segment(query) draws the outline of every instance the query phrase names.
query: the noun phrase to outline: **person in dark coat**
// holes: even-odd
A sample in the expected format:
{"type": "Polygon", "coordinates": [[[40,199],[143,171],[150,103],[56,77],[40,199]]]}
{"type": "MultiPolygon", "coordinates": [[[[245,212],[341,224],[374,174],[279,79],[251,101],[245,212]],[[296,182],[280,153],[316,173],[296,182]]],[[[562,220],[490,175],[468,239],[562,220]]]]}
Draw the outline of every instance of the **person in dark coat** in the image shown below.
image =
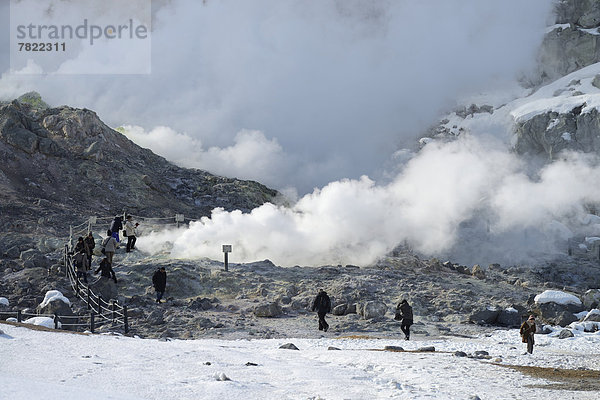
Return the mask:
{"type": "Polygon", "coordinates": [[[318,316],[319,320],[319,330],[327,331],[329,327],[328,323],[325,320],[325,315],[331,311],[331,302],[329,297],[326,292],[321,288],[314,300],[312,307],[312,312],[317,311],[318,316]]]}
{"type": "Polygon", "coordinates": [[[396,306],[395,320],[401,321],[401,329],[405,336],[405,340],[410,340],[410,327],[413,323],[413,315],[412,308],[409,304],[405,298],[396,306]]]}
{"type": "Polygon", "coordinates": [[[534,315],[530,315],[527,321],[523,322],[520,328],[520,334],[522,338],[522,342],[527,344],[527,353],[532,354],[533,352],[534,340],[534,336],[536,329],[535,319],[534,315]]]}
{"type": "Polygon", "coordinates": [[[112,231],[112,235],[118,243],[120,242],[119,233],[119,231],[123,229],[122,218],[123,217],[117,216],[113,219],[110,228],[111,233],[112,231]]]}
{"type": "Polygon", "coordinates": [[[166,274],[165,267],[162,267],[155,272],[152,278],[153,285],[155,289],[156,293],[156,303],[160,303],[165,291],[166,287],[166,282],[167,278],[166,274]]]}
{"type": "Polygon", "coordinates": [[[104,277],[111,278],[113,279],[115,283],[117,283],[117,279],[111,264],[107,258],[105,256],[101,262],[99,267],[98,268],[95,272],[96,275],[99,272],[101,272],[101,276],[104,277]]]}
{"type": "Polygon", "coordinates": [[[77,242],[74,249],[74,253],[76,254],[80,252],[81,251],[85,251],[85,245],[84,238],[82,237],[78,237],[77,242]]]}
{"type": "Polygon", "coordinates": [[[84,239],[84,244],[87,246],[85,250],[86,250],[86,254],[88,259],[88,270],[91,268],[92,258],[93,251],[95,247],[95,240],[93,236],[92,232],[89,232],[87,236],[84,239]]]}
{"type": "Polygon", "coordinates": [[[87,262],[87,257],[83,248],[81,248],[73,257],[73,263],[76,270],[76,275],[78,279],[82,279],[86,284],[88,283],[87,276],[88,265],[87,262]]]}

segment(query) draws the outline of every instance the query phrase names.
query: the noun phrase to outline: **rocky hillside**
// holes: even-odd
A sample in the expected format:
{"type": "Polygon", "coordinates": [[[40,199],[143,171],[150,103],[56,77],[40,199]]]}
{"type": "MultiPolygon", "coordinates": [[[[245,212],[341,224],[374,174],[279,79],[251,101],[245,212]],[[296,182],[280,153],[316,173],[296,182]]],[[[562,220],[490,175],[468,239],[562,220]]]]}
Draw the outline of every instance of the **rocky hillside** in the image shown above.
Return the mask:
{"type": "Polygon", "coordinates": [[[180,213],[190,218],[208,215],[213,208],[222,207],[228,210],[238,209],[248,211],[268,201],[274,201],[277,192],[255,182],[216,176],[204,171],[180,168],[148,150],[138,146],[123,135],[105,125],[92,110],[63,107],[49,108],[36,93],[30,93],[10,103],[0,105],[0,156],[3,161],[0,165],[0,226],[3,231],[34,231],[41,226],[45,229],[54,228],[63,235],[69,224],[78,224],[91,215],[115,215],[126,211],[139,215],[158,217],[180,213]]]}

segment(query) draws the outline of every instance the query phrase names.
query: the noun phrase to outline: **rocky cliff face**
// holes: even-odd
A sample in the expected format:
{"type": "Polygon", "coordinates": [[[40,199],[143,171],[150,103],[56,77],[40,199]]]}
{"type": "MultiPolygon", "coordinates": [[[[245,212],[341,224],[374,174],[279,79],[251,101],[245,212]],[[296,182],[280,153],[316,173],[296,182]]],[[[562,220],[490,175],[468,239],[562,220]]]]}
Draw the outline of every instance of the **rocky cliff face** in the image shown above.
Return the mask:
{"type": "Polygon", "coordinates": [[[220,177],[204,171],[180,168],[148,150],[138,146],[123,135],[105,125],[92,110],[67,107],[50,108],[35,94],[29,94],[10,103],[0,105],[0,156],[3,161],[0,165],[0,225],[3,231],[25,223],[32,231],[40,224],[64,230],[71,223],[79,223],[90,215],[111,215],[120,213],[124,210],[135,214],[162,217],[182,213],[191,218],[208,215],[213,208],[222,207],[228,210],[238,209],[248,211],[264,203],[275,199],[278,193],[256,182],[220,177]]]}

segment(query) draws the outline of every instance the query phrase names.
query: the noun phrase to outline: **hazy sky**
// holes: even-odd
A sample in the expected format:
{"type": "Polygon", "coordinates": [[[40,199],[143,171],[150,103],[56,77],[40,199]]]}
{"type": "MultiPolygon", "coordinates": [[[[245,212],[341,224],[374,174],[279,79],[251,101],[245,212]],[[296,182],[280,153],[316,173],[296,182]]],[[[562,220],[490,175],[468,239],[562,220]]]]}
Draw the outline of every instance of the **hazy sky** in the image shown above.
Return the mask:
{"type": "MultiPolygon", "coordinates": [[[[438,0],[425,1],[391,0],[208,0],[175,0],[153,2],[152,75],[104,75],[24,76],[4,74],[0,82],[0,94],[4,99],[37,89],[50,104],[92,108],[111,126],[129,125],[134,140],[183,165],[207,169],[215,173],[254,179],[280,189],[292,185],[302,194],[341,178],[356,178],[366,173],[377,180],[393,152],[400,147],[413,145],[413,139],[461,94],[479,91],[513,78],[518,73],[531,67],[548,18],[549,0],[520,1],[438,0]]],[[[89,52],[81,55],[81,62],[97,63],[89,52]]],[[[74,10],[78,2],[53,0],[74,10]]],[[[6,19],[7,2],[2,2],[2,16],[6,19]]],[[[7,61],[3,56],[1,67],[7,71],[7,61]]],[[[7,41],[0,44],[7,55],[7,41]]]]}

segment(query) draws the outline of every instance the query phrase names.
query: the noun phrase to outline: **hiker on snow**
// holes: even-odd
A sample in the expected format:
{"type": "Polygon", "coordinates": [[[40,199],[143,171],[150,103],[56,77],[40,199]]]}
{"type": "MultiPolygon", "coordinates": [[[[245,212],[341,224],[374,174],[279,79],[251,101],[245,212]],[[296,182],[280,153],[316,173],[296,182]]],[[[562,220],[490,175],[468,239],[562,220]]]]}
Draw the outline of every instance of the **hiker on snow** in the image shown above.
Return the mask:
{"type": "Polygon", "coordinates": [[[312,307],[312,312],[317,311],[318,316],[319,320],[319,330],[327,331],[329,327],[328,323],[325,320],[325,315],[331,311],[331,302],[329,297],[326,292],[321,288],[314,300],[312,307]]]}
{"type": "Polygon", "coordinates": [[[405,340],[410,340],[410,327],[413,323],[413,315],[412,308],[409,304],[405,298],[397,305],[394,320],[402,321],[401,324],[401,329],[405,336],[405,340]]]}
{"type": "Polygon", "coordinates": [[[108,230],[107,233],[107,237],[103,240],[102,245],[102,253],[105,254],[106,258],[111,265],[112,267],[113,261],[113,257],[116,251],[116,249],[118,245],[116,240],[112,234],[112,230],[108,230]]]}
{"type": "Polygon", "coordinates": [[[78,252],[73,256],[73,263],[76,270],[76,274],[78,279],[83,279],[84,283],[88,284],[87,275],[87,271],[89,268],[87,256],[85,252],[84,248],[80,248],[78,252]]]}
{"type": "Polygon", "coordinates": [[[129,252],[135,248],[136,238],[136,229],[139,224],[138,223],[134,223],[131,215],[126,216],[125,231],[125,235],[128,239],[126,248],[126,252],[129,252]]]}
{"type": "Polygon", "coordinates": [[[165,291],[166,287],[166,281],[167,279],[166,274],[165,267],[162,267],[155,272],[152,278],[152,282],[156,292],[156,303],[160,303],[165,291]]]}
{"type": "Polygon", "coordinates": [[[113,269],[111,263],[109,262],[107,257],[105,257],[101,262],[99,267],[98,268],[95,272],[96,275],[99,272],[101,272],[101,277],[111,278],[114,280],[115,284],[117,283],[117,279],[113,269]]]}
{"type": "Polygon", "coordinates": [[[118,216],[116,216],[113,220],[110,227],[110,231],[112,232],[112,236],[116,239],[116,242],[120,242],[119,235],[119,231],[123,229],[122,221],[122,217],[118,216]]]}
{"type": "Polygon", "coordinates": [[[534,315],[530,315],[527,321],[523,322],[520,328],[520,334],[522,338],[522,342],[527,344],[527,353],[532,354],[533,352],[534,340],[534,336],[536,329],[535,319],[534,315]]]}

